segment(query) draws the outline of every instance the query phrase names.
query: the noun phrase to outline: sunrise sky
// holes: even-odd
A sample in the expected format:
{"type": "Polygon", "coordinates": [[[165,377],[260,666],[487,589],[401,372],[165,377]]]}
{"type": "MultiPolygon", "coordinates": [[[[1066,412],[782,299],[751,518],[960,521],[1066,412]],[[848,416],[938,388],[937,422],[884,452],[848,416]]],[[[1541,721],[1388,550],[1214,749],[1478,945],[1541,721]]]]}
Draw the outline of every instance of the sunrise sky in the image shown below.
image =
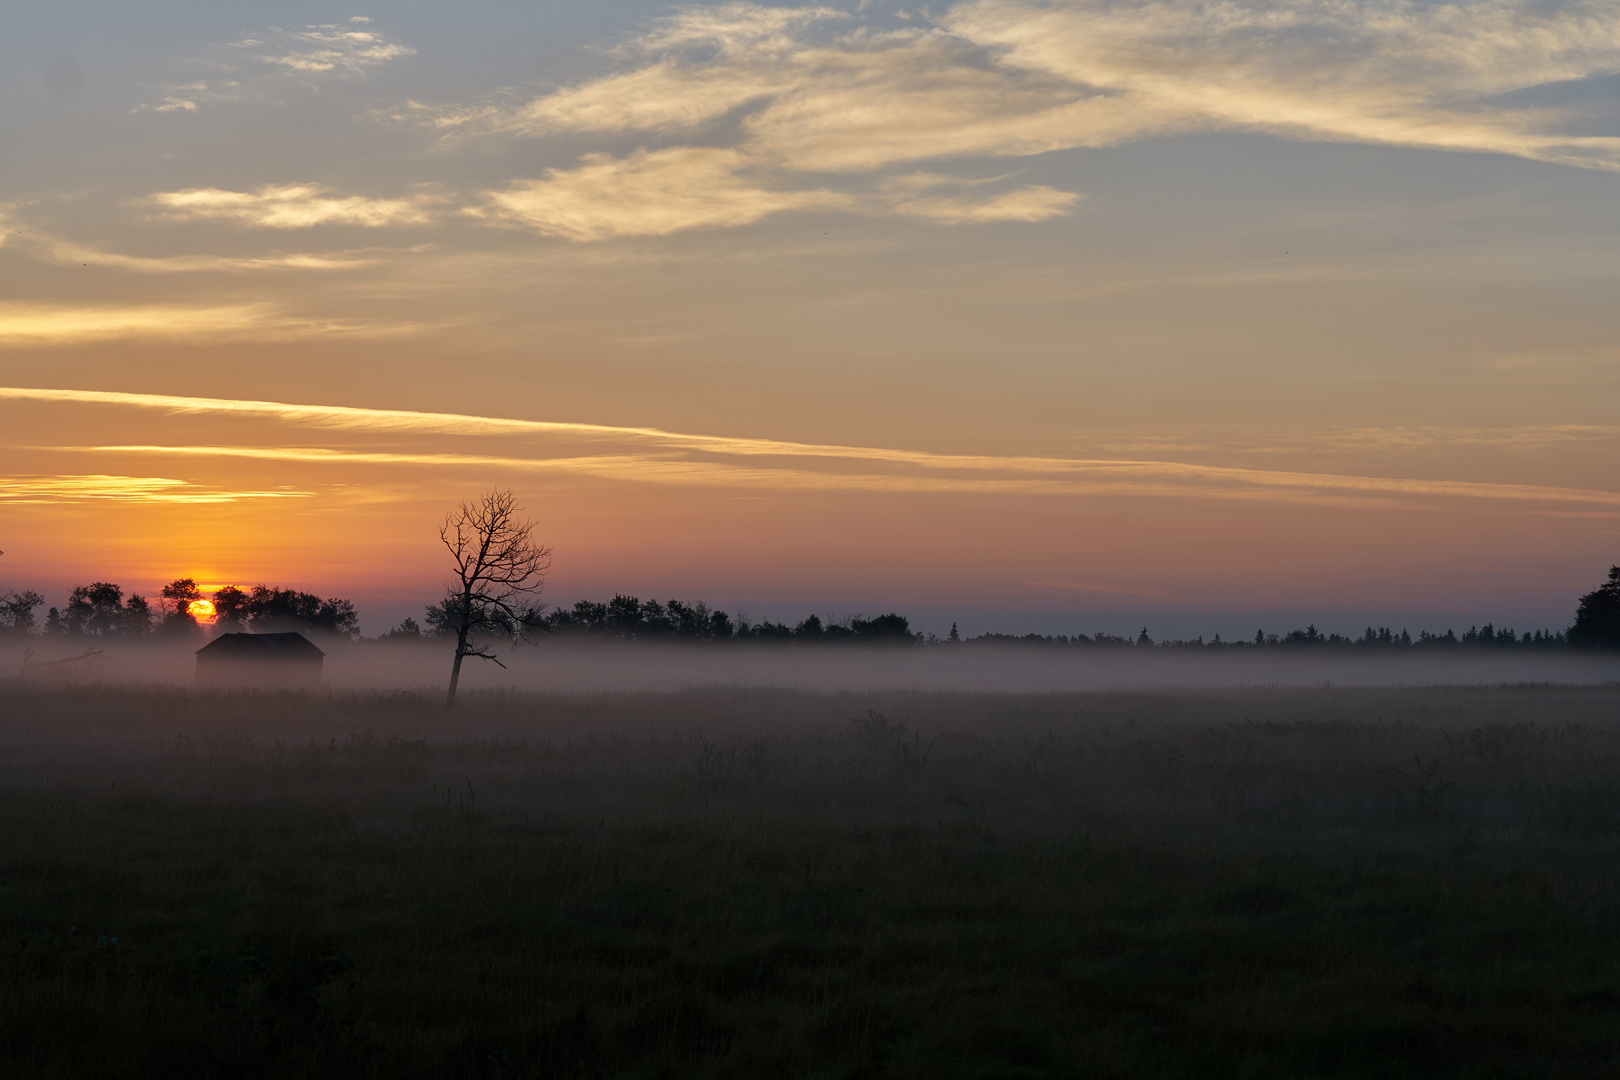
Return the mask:
{"type": "Polygon", "coordinates": [[[703,600],[757,618],[901,610],[924,630],[1252,634],[1256,626],[1563,626],[1620,552],[1620,3],[1120,2],[675,6],[627,1],[433,4],[67,3],[7,12],[0,64],[0,586],[35,588],[56,605],[71,585],[105,579],[148,594],[179,575],[215,586],[264,582],[355,598],[370,634],[433,600],[446,571],[435,524],[453,502],[498,484],[516,491],[557,553],[547,595],[557,603],[624,593],[703,600]]]}

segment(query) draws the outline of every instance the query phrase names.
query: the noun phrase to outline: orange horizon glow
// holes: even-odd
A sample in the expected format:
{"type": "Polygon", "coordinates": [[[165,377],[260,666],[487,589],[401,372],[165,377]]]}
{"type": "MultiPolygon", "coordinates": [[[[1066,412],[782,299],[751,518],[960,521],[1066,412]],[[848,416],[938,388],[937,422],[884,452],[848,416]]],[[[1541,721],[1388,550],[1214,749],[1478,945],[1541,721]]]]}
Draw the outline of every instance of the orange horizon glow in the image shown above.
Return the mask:
{"type": "Polygon", "coordinates": [[[693,599],[773,618],[815,611],[1015,609],[1088,624],[1110,611],[1230,611],[1287,606],[1396,619],[1402,609],[1479,611],[1479,618],[1556,621],[1601,569],[1620,521],[1620,493],[1594,461],[1594,450],[1620,441],[1620,428],[1292,433],[1291,469],[1279,469],[1272,451],[1214,437],[1151,449],[1098,442],[1072,448],[1070,456],[972,453],[702,435],[449,414],[231,399],[0,388],[0,421],[10,422],[20,479],[0,504],[29,540],[8,547],[6,573],[47,594],[99,579],[149,591],[184,566],[207,594],[226,581],[264,582],[355,600],[371,633],[430,602],[442,582],[437,523],[458,501],[492,486],[511,486],[558,556],[548,596],[563,604],[622,592],[693,599]],[[151,430],[151,411],[162,411],[166,446],[119,437],[151,430]],[[106,445],[61,444],[59,433],[92,425],[106,445]],[[164,477],[137,491],[122,481],[149,475],[153,451],[162,451],[164,477]],[[1536,456],[1546,465],[1537,485],[1506,470],[1536,456]],[[1465,439],[1473,448],[1466,473],[1449,455],[1465,439]],[[69,474],[89,454],[97,474],[69,474]]]}

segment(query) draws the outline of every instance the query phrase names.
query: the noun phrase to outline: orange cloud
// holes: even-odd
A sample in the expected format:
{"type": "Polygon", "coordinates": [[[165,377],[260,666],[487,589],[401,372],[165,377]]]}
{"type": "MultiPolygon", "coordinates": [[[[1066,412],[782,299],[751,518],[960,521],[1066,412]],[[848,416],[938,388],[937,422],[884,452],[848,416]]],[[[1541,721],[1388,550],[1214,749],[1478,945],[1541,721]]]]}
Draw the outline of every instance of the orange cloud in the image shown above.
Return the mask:
{"type": "Polygon", "coordinates": [[[233,502],[248,499],[278,499],[307,497],[312,493],[292,490],[260,491],[237,491],[214,489],[179,479],[92,474],[78,475],[23,476],[0,477],[0,503],[43,503],[95,501],[207,504],[233,502]]]}
{"type": "Polygon", "coordinates": [[[1129,493],[1163,496],[1298,500],[1393,498],[1436,500],[1466,499],[1545,506],[1583,506],[1606,513],[1620,508],[1620,492],[1547,486],[1244,468],[1158,460],[938,454],[932,452],[675,433],[652,428],[622,427],[393,410],[93,391],[0,387],[0,398],[128,406],[171,413],[248,415],[306,427],[368,432],[564,439],[617,445],[610,451],[584,455],[535,452],[467,453],[244,445],[118,445],[55,447],[78,452],[248,458],[299,462],[442,467],[481,466],[580,473],[642,482],[812,490],[1014,492],[1058,494],[1129,493]],[[865,467],[857,473],[841,467],[845,463],[865,467]]]}

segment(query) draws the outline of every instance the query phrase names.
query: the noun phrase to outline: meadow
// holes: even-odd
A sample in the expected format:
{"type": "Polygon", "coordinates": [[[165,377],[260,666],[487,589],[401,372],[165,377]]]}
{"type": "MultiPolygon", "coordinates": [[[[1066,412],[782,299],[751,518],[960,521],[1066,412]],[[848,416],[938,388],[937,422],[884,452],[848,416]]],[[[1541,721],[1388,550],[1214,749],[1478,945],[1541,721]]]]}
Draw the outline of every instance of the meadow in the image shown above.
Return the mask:
{"type": "Polygon", "coordinates": [[[217,1076],[560,1077],[1599,1077],[1620,1073],[1620,685],[1245,689],[1023,694],[712,689],[616,695],[473,691],[447,716],[435,694],[360,689],[285,693],[13,682],[0,687],[0,1067],[6,1077],[217,1076]]]}

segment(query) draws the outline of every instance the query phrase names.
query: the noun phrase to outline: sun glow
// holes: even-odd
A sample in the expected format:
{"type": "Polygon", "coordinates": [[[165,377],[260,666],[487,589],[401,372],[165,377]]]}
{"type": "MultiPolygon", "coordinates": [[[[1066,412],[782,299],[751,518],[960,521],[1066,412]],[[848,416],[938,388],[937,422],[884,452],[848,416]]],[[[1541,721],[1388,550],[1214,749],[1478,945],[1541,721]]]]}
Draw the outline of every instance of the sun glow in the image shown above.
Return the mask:
{"type": "Polygon", "coordinates": [[[190,601],[187,607],[187,613],[196,620],[200,622],[211,622],[216,614],[214,605],[211,601],[204,599],[190,601]]]}

